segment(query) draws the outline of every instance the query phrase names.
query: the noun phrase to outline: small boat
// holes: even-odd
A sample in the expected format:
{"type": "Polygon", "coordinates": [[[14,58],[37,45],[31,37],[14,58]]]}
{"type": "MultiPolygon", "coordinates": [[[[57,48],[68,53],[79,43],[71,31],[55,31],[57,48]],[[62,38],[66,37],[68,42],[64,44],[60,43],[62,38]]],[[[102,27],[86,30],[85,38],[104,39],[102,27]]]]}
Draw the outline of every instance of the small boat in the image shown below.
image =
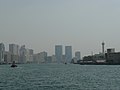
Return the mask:
{"type": "Polygon", "coordinates": [[[11,66],[12,67],[17,67],[17,65],[15,65],[15,61],[14,60],[11,66]]]}
{"type": "Polygon", "coordinates": [[[17,65],[11,65],[11,67],[17,67],[17,65]]]}
{"type": "Polygon", "coordinates": [[[65,64],[67,64],[66,61],[65,64]]]}

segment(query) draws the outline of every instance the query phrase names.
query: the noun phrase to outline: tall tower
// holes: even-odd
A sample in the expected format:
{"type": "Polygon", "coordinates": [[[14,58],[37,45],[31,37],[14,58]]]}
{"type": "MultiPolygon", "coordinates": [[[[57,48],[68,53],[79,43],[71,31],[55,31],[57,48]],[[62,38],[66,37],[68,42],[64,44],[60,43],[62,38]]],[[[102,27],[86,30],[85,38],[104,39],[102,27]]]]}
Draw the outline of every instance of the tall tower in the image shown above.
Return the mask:
{"type": "Polygon", "coordinates": [[[65,46],[65,62],[70,63],[72,59],[72,46],[65,46]]]}
{"type": "Polygon", "coordinates": [[[15,44],[9,44],[9,51],[11,54],[11,62],[15,61],[17,64],[19,60],[19,45],[15,44]]]}
{"type": "Polygon", "coordinates": [[[55,45],[55,56],[58,63],[61,63],[62,61],[62,56],[63,54],[62,49],[62,45],[55,45]]]}
{"type": "Polygon", "coordinates": [[[10,52],[14,55],[19,55],[19,45],[15,44],[9,44],[9,52],[10,52]]]}
{"type": "Polygon", "coordinates": [[[105,43],[103,41],[102,43],[102,51],[103,55],[105,52],[104,51],[104,47],[105,43]]]}

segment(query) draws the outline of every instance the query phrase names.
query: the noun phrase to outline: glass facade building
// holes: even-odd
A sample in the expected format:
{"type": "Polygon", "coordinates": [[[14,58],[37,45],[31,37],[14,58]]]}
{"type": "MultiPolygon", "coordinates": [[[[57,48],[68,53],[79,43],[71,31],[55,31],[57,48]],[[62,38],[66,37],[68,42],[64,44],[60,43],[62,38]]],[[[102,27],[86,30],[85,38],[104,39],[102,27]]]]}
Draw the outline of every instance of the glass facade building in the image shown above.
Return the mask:
{"type": "Polygon", "coordinates": [[[55,48],[55,54],[56,60],[58,63],[62,63],[62,56],[63,52],[62,49],[62,45],[56,45],[55,48]]]}
{"type": "Polygon", "coordinates": [[[65,46],[65,62],[70,63],[72,59],[72,46],[65,46]]]}

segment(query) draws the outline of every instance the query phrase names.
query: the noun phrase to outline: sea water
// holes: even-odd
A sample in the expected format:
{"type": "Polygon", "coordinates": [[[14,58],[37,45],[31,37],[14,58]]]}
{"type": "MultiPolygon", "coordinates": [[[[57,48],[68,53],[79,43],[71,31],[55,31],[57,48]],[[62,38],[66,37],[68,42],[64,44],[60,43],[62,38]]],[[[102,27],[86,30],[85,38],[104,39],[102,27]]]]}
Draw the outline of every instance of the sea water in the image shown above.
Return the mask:
{"type": "Polygon", "coordinates": [[[70,64],[66,64],[68,65],[62,64],[19,64],[18,67],[12,68],[11,69],[10,65],[0,65],[0,90],[120,90],[120,66],[118,65],[88,65],[70,64]]]}

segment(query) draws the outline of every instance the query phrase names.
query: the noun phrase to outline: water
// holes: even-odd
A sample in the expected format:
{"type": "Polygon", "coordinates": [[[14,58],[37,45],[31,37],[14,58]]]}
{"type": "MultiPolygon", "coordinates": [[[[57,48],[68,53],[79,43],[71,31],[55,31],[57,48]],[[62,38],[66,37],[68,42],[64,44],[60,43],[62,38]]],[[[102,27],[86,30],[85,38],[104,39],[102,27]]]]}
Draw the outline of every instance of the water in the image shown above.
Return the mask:
{"type": "Polygon", "coordinates": [[[96,65],[82,65],[66,64],[68,65],[60,64],[25,64],[21,65],[17,65],[19,66],[16,68],[11,68],[10,65],[0,65],[0,90],[120,90],[120,66],[118,65],[96,65]]]}

